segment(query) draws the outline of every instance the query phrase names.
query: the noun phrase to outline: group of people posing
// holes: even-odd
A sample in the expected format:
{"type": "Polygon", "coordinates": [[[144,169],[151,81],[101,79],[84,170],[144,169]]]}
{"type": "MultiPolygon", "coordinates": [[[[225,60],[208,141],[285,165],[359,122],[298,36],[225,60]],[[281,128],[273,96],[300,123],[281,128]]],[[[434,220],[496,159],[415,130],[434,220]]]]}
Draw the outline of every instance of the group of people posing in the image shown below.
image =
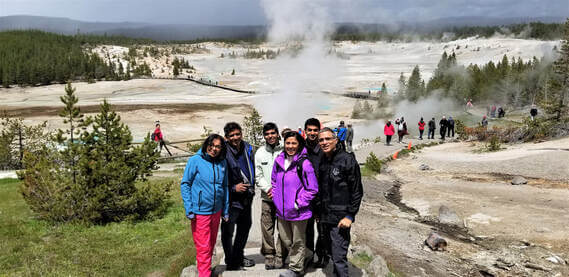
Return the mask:
{"type": "MultiPolygon", "coordinates": [[[[393,135],[397,133],[398,137],[398,142],[403,143],[404,136],[409,134],[407,124],[403,116],[402,118],[396,118],[393,125],[389,119],[384,127],[384,134],[386,137],[386,145],[391,145],[391,140],[393,135]]],[[[439,129],[440,139],[445,140],[445,137],[455,137],[455,122],[451,115],[447,120],[446,116],[442,116],[442,118],[439,122],[439,129]]],[[[419,138],[421,140],[423,140],[423,136],[426,125],[428,129],[428,139],[435,139],[436,122],[434,117],[426,124],[422,116],[418,122],[419,138]]]]}
{"type": "Polygon", "coordinates": [[[186,216],[191,222],[191,227],[196,250],[196,258],[199,276],[211,276],[211,262],[219,226],[221,221],[221,238],[225,256],[226,270],[241,270],[255,265],[254,261],[244,256],[244,250],[252,223],[252,204],[257,186],[261,193],[261,220],[262,242],[261,253],[265,258],[265,269],[288,268],[279,276],[302,276],[309,266],[324,267],[332,260],[335,276],[348,276],[347,253],[350,241],[350,229],[359,209],[363,193],[359,166],[354,154],[347,152],[337,136],[338,129],[322,128],[318,119],[312,117],[305,122],[304,133],[288,130],[281,133],[275,123],[268,122],[262,127],[265,145],[255,150],[251,145],[243,140],[241,126],[233,121],[224,126],[224,137],[214,133],[206,138],[200,151],[188,160],[181,183],[181,192],[186,216]],[[315,237],[315,224],[319,235],[315,237]],[[278,239],[274,239],[276,229],[278,233],[278,239]]]}

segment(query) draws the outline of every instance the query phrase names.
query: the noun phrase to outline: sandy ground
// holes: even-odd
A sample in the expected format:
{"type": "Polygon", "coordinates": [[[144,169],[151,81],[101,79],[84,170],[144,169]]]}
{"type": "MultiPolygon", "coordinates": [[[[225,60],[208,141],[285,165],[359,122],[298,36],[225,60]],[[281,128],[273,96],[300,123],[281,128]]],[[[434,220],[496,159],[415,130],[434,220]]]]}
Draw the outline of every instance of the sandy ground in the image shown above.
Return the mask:
{"type": "MultiPolygon", "coordinates": [[[[569,216],[567,212],[569,208],[569,170],[567,162],[569,158],[569,138],[534,144],[519,144],[495,153],[473,153],[471,143],[448,143],[424,149],[408,157],[391,162],[382,175],[364,180],[364,200],[359,217],[359,222],[354,227],[356,243],[368,245],[404,276],[483,276],[481,272],[489,273],[497,276],[568,276],[569,268],[564,262],[557,263],[546,260],[556,256],[566,261],[569,257],[569,216]],[[437,231],[450,242],[446,252],[434,252],[421,245],[431,231],[437,231]],[[439,224],[437,220],[440,205],[446,205],[458,215],[464,228],[439,224]],[[514,186],[510,184],[513,176],[525,176],[529,181],[527,185],[514,186]],[[420,171],[419,166],[423,164],[430,166],[433,170],[420,171]]],[[[387,151],[383,145],[375,145],[358,152],[372,151],[380,156],[387,151]]]]}

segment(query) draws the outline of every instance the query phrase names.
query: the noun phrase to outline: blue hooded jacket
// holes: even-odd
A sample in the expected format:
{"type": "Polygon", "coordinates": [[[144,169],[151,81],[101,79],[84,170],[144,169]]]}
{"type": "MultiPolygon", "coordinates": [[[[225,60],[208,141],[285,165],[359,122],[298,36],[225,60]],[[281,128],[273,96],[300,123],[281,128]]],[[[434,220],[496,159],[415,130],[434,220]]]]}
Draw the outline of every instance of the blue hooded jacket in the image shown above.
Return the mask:
{"type": "Polygon", "coordinates": [[[187,163],[181,183],[181,194],[183,201],[186,215],[196,214],[201,215],[207,215],[214,214],[222,210],[222,217],[228,216],[229,206],[229,191],[228,184],[227,163],[225,159],[215,161],[207,154],[199,150],[196,154],[189,159],[187,163]]]}

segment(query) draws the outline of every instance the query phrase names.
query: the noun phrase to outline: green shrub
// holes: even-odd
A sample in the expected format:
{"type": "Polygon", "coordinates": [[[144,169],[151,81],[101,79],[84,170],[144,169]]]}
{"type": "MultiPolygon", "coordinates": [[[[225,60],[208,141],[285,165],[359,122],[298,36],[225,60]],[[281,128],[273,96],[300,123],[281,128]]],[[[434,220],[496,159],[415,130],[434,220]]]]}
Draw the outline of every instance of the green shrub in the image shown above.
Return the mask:
{"type": "Polygon", "coordinates": [[[495,135],[491,136],[486,146],[487,151],[492,152],[498,151],[501,150],[501,143],[499,138],[495,135]]]}
{"type": "MultiPolygon", "coordinates": [[[[122,123],[119,115],[111,110],[111,105],[104,101],[99,114],[86,120],[88,124],[77,141],[60,135],[69,132],[60,131],[53,143],[45,145],[40,151],[26,153],[23,160],[24,170],[19,174],[23,180],[20,189],[24,199],[30,207],[40,218],[60,222],[76,221],[91,224],[102,224],[127,220],[138,220],[162,215],[170,204],[167,200],[169,191],[173,184],[170,182],[149,184],[147,178],[156,167],[158,155],[155,142],[151,141],[148,134],[141,145],[133,146],[129,128],[122,123]],[[60,151],[54,146],[56,142],[64,140],[64,144],[59,144],[60,151]]],[[[74,103],[70,103],[70,110],[74,110],[74,103]]]]}
{"type": "Polygon", "coordinates": [[[370,153],[366,159],[365,167],[372,171],[377,172],[375,173],[380,173],[382,163],[373,152],[370,152],[370,153]]]}
{"type": "Polygon", "coordinates": [[[201,149],[202,145],[202,144],[197,143],[193,144],[192,143],[188,143],[187,146],[189,151],[194,152],[192,153],[196,153],[201,149]]]}

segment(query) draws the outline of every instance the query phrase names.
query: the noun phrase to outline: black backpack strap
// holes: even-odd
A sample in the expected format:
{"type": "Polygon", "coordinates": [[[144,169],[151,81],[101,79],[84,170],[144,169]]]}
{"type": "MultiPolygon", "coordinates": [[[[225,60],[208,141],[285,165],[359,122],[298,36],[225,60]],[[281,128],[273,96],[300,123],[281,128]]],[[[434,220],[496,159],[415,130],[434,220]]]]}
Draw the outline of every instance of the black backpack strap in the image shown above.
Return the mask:
{"type": "Polygon", "coordinates": [[[298,176],[304,188],[306,188],[306,185],[303,178],[303,165],[304,161],[308,158],[305,156],[301,156],[297,161],[296,169],[297,173],[298,176]]]}

